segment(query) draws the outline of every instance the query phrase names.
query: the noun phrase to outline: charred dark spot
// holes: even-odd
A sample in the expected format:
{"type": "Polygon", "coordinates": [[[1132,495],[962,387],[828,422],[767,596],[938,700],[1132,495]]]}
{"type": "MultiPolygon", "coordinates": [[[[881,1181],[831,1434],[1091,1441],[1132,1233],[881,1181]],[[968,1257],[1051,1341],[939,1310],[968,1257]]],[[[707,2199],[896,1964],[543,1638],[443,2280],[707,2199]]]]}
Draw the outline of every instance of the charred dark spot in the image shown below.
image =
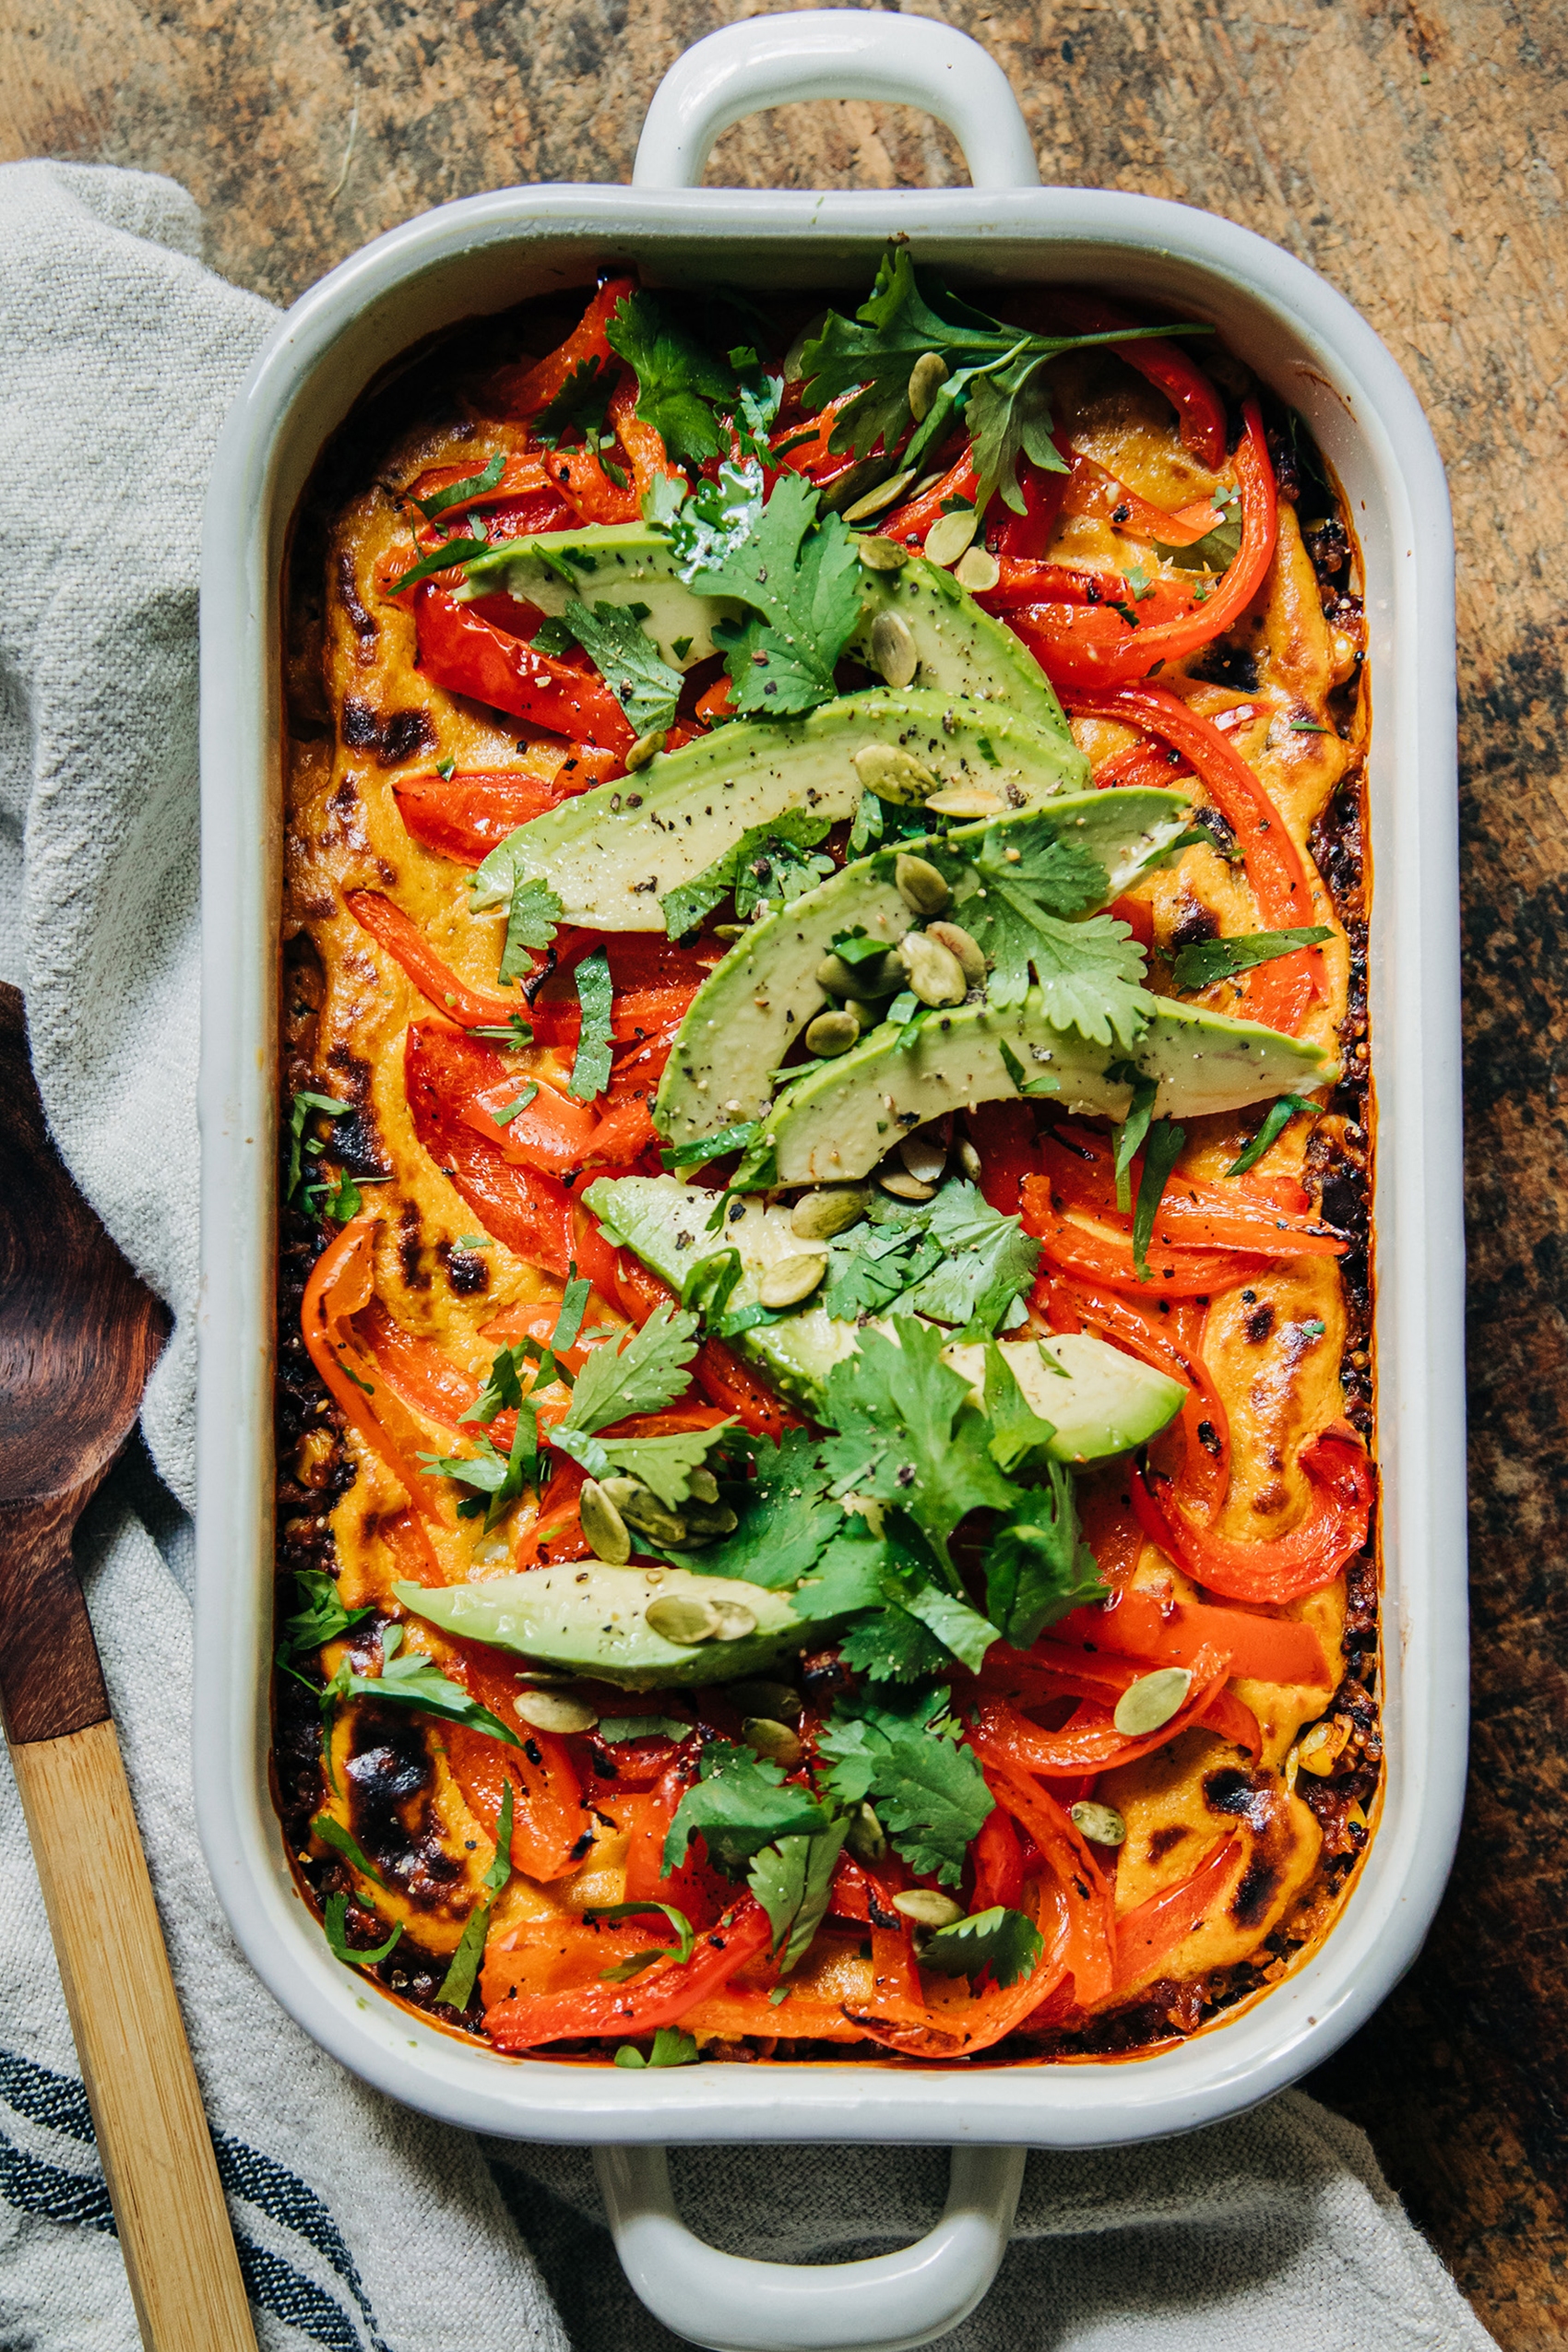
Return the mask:
{"type": "Polygon", "coordinates": [[[429,1269],[422,1265],[421,1235],[422,1228],[419,1208],[413,1201],[406,1201],[400,1212],[398,1242],[399,1263],[405,1284],[410,1289],[425,1290],[430,1288],[431,1277],[429,1269]]]}
{"type": "Polygon", "coordinates": [[[339,730],[342,742],[350,748],[359,750],[374,750],[381,740],[377,714],[369,704],[359,697],[346,696],[342,706],[339,730]]]}
{"type": "Polygon", "coordinates": [[[359,795],[357,784],[351,775],[345,775],[328,799],[328,806],[344,818],[359,805],[359,795]]]}
{"type": "Polygon", "coordinates": [[[600,1747],[595,1746],[590,1751],[590,1759],[591,1767],[596,1776],[601,1779],[612,1780],[619,1777],[619,1768],[612,1757],[600,1747]]]}
{"type": "Polygon", "coordinates": [[[1244,1869],[1229,1905],[1230,1916],[1242,1928],[1256,1927],[1266,1915],[1282,1878],[1281,1870],[1260,1851],[1254,1854],[1244,1869]]]}
{"type": "Polygon", "coordinates": [[[1261,682],[1258,656],[1251,650],[1220,640],[1207,649],[1202,659],[1191,665],[1190,675],[1242,694],[1257,691],[1261,682]]]}
{"type": "Polygon", "coordinates": [[[890,1907],[882,1904],[874,1886],[868,1879],[867,1889],[867,1903],[868,1918],[871,1924],[882,1930],[897,1930],[903,1925],[901,1916],[890,1907]]]}
{"type": "Polygon", "coordinates": [[[416,1908],[430,1910],[446,1906],[453,1886],[462,1876],[462,1863],[445,1852],[434,1807],[434,1768],[425,1731],[412,1716],[396,1708],[363,1699],[354,1715],[355,1752],[344,1767],[350,1828],[364,1852],[416,1908]]]}
{"type": "Polygon", "coordinates": [[[362,1109],[369,1102],[371,1090],[371,1075],[369,1061],[353,1053],[345,1044],[338,1042],[329,1047],[326,1056],[326,1065],[339,1084],[325,1090],[335,1092],[362,1109]]]}
{"type": "Polygon", "coordinates": [[[352,554],[347,548],[339,553],[336,579],[338,596],[358,637],[364,643],[373,640],[378,636],[378,625],[360,598],[355,575],[352,554]]]}
{"type": "Polygon", "coordinates": [[[463,1296],[483,1293],[488,1288],[490,1277],[486,1260],[476,1253],[463,1251],[444,1241],[437,1247],[437,1255],[444,1266],[449,1285],[455,1293],[463,1296]]]}
{"type": "Polygon", "coordinates": [[[367,1178],[389,1177],[392,1171],[390,1160],[383,1146],[373,1111],[363,1108],[332,1123],[331,1154],[351,1176],[367,1178]]]}
{"type": "Polygon", "coordinates": [[[422,752],[434,752],[437,743],[435,731],[427,712],[422,708],[401,710],[388,714],[383,724],[381,743],[376,754],[379,764],[387,767],[401,765],[422,752]]]}
{"type": "Polygon", "coordinates": [[[1170,932],[1170,944],[1174,950],[1193,945],[1216,937],[1218,932],[1218,920],[1208,908],[1194,903],[1170,932]]]}
{"type": "Polygon", "coordinates": [[[1185,1826],[1174,1825],[1155,1831],[1147,1840],[1146,1858],[1150,1863],[1157,1862],[1188,1836],[1189,1833],[1185,1826]]]}
{"type": "Polygon", "coordinates": [[[1239,857],[1234,830],[1226,817],[1217,807],[1207,804],[1194,808],[1192,822],[1209,834],[1219,855],[1229,862],[1239,857]]]}
{"type": "Polygon", "coordinates": [[[1349,540],[1340,518],[1335,516],[1307,523],[1302,529],[1303,543],[1319,579],[1325,584],[1336,578],[1348,564],[1350,555],[1349,540]]]}
{"type": "Polygon", "coordinates": [[[1271,1303],[1265,1301],[1253,1308],[1244,1318],[1243,1326],[1247,1339],[1253,1344],[1260,1344],[1267,1338],[1273,1327],[1276,1311],[1271,1303]]]}
{"type": "Polygon", "coordinates": [[[800,1676],[802,1691],[815,1705],[820,1706],[852,1688],[854,1678],[837,1647],[804,1652],[800,1658],[800,1676]]]}
{"type": "Polygon", "coordinates": [[[590,1828],[582,1833],[570,1849],[570,1858],[575,1860],[582,1860],[591,1848],[595,1842],[594,1833],[590,1828]]]}
{"type": "Polygon", "coordinates": [[[1268,1784],[1255,1783],[1252,1776],[1237,1767],[1222,1767],[1206,1776],[1204,1782],[1205,1801],[1210,1811],[1238,1817],[1260,1833],[1267,1827],[1273,1813],[1273,1793],[1268,1784]]]}
{"type": "Polygon", "coordinates": [[[542,1769],[543,1762],[542,1752],[539,1749],[537,1743],[530,1736],[524,1741],[524,1753],[529,1763],[542,1769]]]}

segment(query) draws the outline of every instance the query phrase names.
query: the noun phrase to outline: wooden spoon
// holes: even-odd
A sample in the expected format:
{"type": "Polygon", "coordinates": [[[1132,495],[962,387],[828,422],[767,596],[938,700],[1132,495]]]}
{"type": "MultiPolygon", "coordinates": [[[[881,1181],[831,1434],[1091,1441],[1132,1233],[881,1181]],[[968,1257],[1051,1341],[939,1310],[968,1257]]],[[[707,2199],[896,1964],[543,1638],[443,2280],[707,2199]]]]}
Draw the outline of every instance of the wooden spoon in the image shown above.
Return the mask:
{"type": "Polygon", "coordinates": [[[163,1308],[137,1279],[74,1185],[50,1142],[30,1063],[21,994],[0,985],[0,1709],[35,1859],[142,2338],[148,2352],[255,2352],[254,2331],[86,1606],[70,1555],[75,1523],[126,1442],[167,1328],[163,1308]]]}

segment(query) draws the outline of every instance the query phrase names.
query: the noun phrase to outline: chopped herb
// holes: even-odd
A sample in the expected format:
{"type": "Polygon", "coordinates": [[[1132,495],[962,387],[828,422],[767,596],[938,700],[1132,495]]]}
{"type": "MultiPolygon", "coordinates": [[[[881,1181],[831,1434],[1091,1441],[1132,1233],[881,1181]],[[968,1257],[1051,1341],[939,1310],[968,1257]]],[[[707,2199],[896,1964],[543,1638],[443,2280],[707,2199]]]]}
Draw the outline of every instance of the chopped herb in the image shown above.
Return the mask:
{"type": "Polygon", "coordinates": [[[668,1920],[677,1938],[676,1944],[647,1948],[601,1974],[603,1981],[624,1982],[659,1960],[672,1959],[683,1966],[691,1960],[696,1936],[689,1919],[680,1908],[653,1900],[630,1900],[609,1906],[586,1908],[582,1914],[584,1920],[615,1922],[627,1918],[659,1914],[668,1920]]]}
{"type": "Polygon", "coordinates": [[[1004,1989],[1028,1978],[1039,1964],[1044,1946],[1039,1931],[1023,1912],[996,1906],[934,1932],[918,1951],[919,1964],[945,1975],[973,1978],[987,1971],[995,1986],[1004,1989]]]}
{"type": "Polygon", "coordinates": [[[498,486],[505,471],[505,453],[498,450],[491,457],[481,471],[459,481],[426,497],[413,502],[426,520],[432,521],[449,509],[487,493],[498,486]]]}
{"type": "Polygon", "coordinates": [[[790,810],[766,825],[748,829],[719,860],[659,900],[670,938],[681,939],[696,928],[706,915],[733,893],[737,918],[747,921],[763,903],[784,905],[791,903],[835,870],[830,857],[811,854],[830,831],[830,820],[802,810],[790,810]]]}
{"type": "Polygon", "coordinates": [[[564,606],[564,624],[606,680],[637,736],[666,728],[673,721],[683,682],[682,673],[666,663],[641,624],[649,609],[645,605],[625,606],[599,600],[591,608],[575,598],[564,606]]]}
{"type": "Polygon", "coordinates": [[[347,1942],[346,1923],[349,1897],[340,1893],[329,1895],[325,1906],[324,1930],[328,1945],[335,1958],[346,1965],[356,1966],[374,1966],[386,1960],[399,1940],[403,1931],[401,1923],[395,1926],[384,1942],[374,1948],[358,1948],[347,1942]]]}
{"type": "Polygon", "coordinates": [[[758,1133],[758,1123],[749,1122],[728,1127],[710,1135],[661,1151],[662,1165],[668,1170],[699,1168],[736,1151],[743,1151],[758,1133]]]}
{"type": "Polygon", "coordinates": [[[834,669],[861,615],[861,564],[849,529],[836,514],[818,517],[818,492],[801,476],[785,472],[738,548],[717,550],[688,575],[689,584],[705,597],[731,597],[749,608],[751,618],[715,624],[714,639],[725,648],[737,716],[793,717],[835,697],[834,669]]]}
{"type": "Polygon", "coordinates": [[[1151,1123],[1145,1144],[1142,1171],[1134,1215],[1133,1251],[1134,1270],[1140,1282],[1152,1278],[1146,1260],[1158,1212],[1168,1182],[1185,1140],[1184,1130],[1169,1120],[1163,1119],[1151,1123]]]}
{"type": "Polygon", "coordinates": [[[576,1275],[576,1261],[571,1261],[558,1318],[549,1343],[552,1349],[562,1352],[576,1345],[592,1287],[590,1278],[576,1275]]]}
{"type": "MultiPolygon", "coordinates": [[[[305,1122],[312,1112],[317,1112],[335,1120],[350,1115],[356,1106],[307,1090],[298,1090],[292,1096],[289,1130],[291,1150],[285,1186],[285,1197],[293,1199],[301,1181],[303,1153],[307,1148],[304,1136],[305,1122]]],[[[315,1147],[318,1155],[323,1146],[317,1142],[315,1147]]]]}
{"type": "Polygon", "coordinates": [[[1123,1214],[1130,1213],[1132,1206],[1130,1177],[1131,1162],[1146,1137],[1158,1092],[1158,1082],[1140,1074],[1132,1064],[1115,1064],[1107,1069],[1106,1075],[1131,1085],[1132,1097],[1127,1114],[1117,1129],[1113,1160],[1117,1207],[1123,1214]]]}
{"type": "Polygon", "coordinates": [[[707,1428],[647,1437],[607,1438],[563,1429],[559,1424],[551,1439],[598,1479],[614,1470],[638,1479],[672,1511],[690,1497],[692,1474],[704,1466],[712,1449],[723,1443],[736,1423],[730,1419],[707,1428]]]}
{"type": "Polygon", "coordinates": [[[490,1114],[497,1126],[506,1126],[530,1106],[540,1093],[540,1087],[536,1082],[529,1081],[516,1101],[490,1114]]]}
{"type": "Polygon", "coordinates": [[[1000,1056],[1009,1077],[1020,1096],[1035,1097],[1060,1092],[1060,1080],[1048,1073],[1040,1073],[1030,1078],[1023,1065],[1004,1039],[997,1039],[1000,1056]]]}
{"type": "Polygon", "coordinates": [[[1049,1020],[1099,1043],[1133,1044],[1146,1027],[1154,1006],[1142,984],[1145,955],[1126,925],[1107,914],[1069,921],[1103,898],[1109,885],[1104,867],[1078,845],[1060,840],[1044,825],[1032,839],[1015,826],[1007,837],[1009,855],[989,833],[954,893],[961,919],[992,964],[987,996],[998,1007],[1023,1004],[1033,978],[1039,984],[1043,1009],[1049,1020]]]}
{"type": "Polygon", "coordinates": [[[948,1713],[948,1692],[940,1689],[901,1696],[898,1700],[839,1697],[818,1739],[819,1754],[828,1762],[823,1777],[831,1791],[846,1807],[871,1800],[895,1847],[918,1876],[936,1875],[943,1883],[957,1884],[970,1844],[992,1812],[994,1802],[974,1753],[961,1743],[962,1725],[948,1713]]]}
{"type": "Polygon", "coordinates": [[[456,770],[456,761],[450,758],[437,763],[435,771],[444,782],[450,781],[456,770]]]}
{"type": "Polygon", "coordinates": [[[519,1012],[511,1016],[505,1026],[480,1026],[468,1030],[469,1035],[495,1041],[510,1051],[518,1051],[533,1042],[532,1024],[519,1012]]]}
{"type": "Polygon", "coordinates": [[[645,1738],[655,1738],[683,1740],[691,1734],[695,1727],[690,1720],[659,1714],[647,1714],[621,1717],[602,1716],[597,1728],[600,1738],[611,1745],[645,1738]]]}
{"type": "Polygon", "coordinates": [[[1282,931],[1236,935],[1202,941],[1182,947],[1172,963],[1172,976],[1176,985],[1183,989],[1198,989],[1301,949],[1319,944],[1334,936],[1331,927],[1319,925],[1282,931]]]}
{"type": "Polygon", "coordinates": [[[695,2039],[677,2026],[661,2026],[655,2032],[650,2054],[646,2057],[632,2044],[624,2044],[617,2049],[613,2061],[614,2065],[635,2069],[647,2067],[661,2068],[697,2062],[700,2054],[695,2039]]]}
{"type": "Polygon", "coordinates": [[[651,292],[640,290],[623,298],[606,329],[609,344],[633,369],[638,380],[637,417],[659,430],[670,456],[679,463],[698,464],[729,452],[729,439],[719,420],[737,406],[739,390],[734,371],[676,323],[666,304],[651,292]]]}
{"type": "Polygon", "coordinates": [[[817,1835],[829,1826],[829,1815],[811,1792],[785,1783],[781,1767],[743,1747],[712,1740],[702,1749],[699,1780],[685,1790],[672,1818],[661,1853],[666,1877],[681,1866],[692,1837],[701,1833],[710,1859],[731,1878],[739,1877],[763,1847],[786,1835],[817,1835]]]}
{"type": "Polygon", "coordinates": [[[1216,501],[1223,519],[1199,540],[1180,548],[1155,541],[1156,551],[1166,562],[1182,570],[1223,573],[1239,554],[1242,528],[1239,493],[1231,486],[1218,493],[1216,501]]]}
{"type": "Polygon", "coordinates": [[[1228,1176],[1238,1177],[1250,1172],[1282,1133],[1293,1116],[1301,1114],[1314,1118],[1322,1115],[1323,1106],[1296,1095],[1288,1095],[1278,1099],[1270,1108],[1258,1131],[1245,1146],[1237,1158],[1225,1171],[1228,1176]]]}
{"type": "Polygon", "coordinates": [[[375,1613],[370,1605],[348,1611],[342,1606],[333,1576],[323,1571],[295,1571],[295,1584],[303,1598],[302,1608],[283,1623],[281,1648],[291,1657],[319,1649],[375,1613]]]}
{"type": "Polygon", "coordinates": [[[464,1250],[475,1250],[490,1248],[493,1244],[490,1237],[481,1233],[461,1235],[455,1237],[453,1246],[464,1250]]]}
{"type": "Polygon", "coordinates": [[[484,1947],[488,1922],[495,1896],[503,1890],[512,1871],[511,1848],[514,1812],[514,1786],[510,1774],[505,1775],[494,1858],[481,1883],[482,1892],[470,1914],[436,1998],[461,2012],[468,2008],[484,1947]]]}
{"type": "Polygon", "coordinates": [[[589,1101],[602,1094],[610,1080],[613,985],[605,947],[600,944],[576,966],[574,980],[581,1011],[580,1031],[567,1091],[576,1101],[589,1101]]]}
{"type": "Polygon", "coordinates": [[[567,1415],[548,1432],[556,1446],[576,1435],[593,1435],[614,1421],[634,1415],[662,1410],[683,1393],[689,1383],[689,1366],[696,1351],[696,1315],[661,1303],[640,1328],[627,1332],[623,1344],[606,1343],[589,1353],[578,1376],[567,1415]]]}
{"type": "Polygon", "coordinates": [[[419,561],[389,586],[384,593],[390,600],[433,576],[466,564],[488,552],[489,542],[484,537],[453,537],[419,561]]]}
{"type": "Polygon", "coordinates": [[[612,385],[612,374],[597,354],[590,354],[576,363],[562,386],[531,422],[531,436],[545,447],[557,448],[567,434],[575,432],[586,440],[598,437],[605,427],[612,385]]]}
{"type": "Polygon", "coordinates": [[[1309,720],[1292,719],[1287,723],[1290,731],[1327,735],[1333,731],[1319,722],[1309,720]]]}
{"type": "Polygon", "coordinates": [[[773,1947],[781,1976],[789,1974],[806,1953],[827,1909],[834,1874],[849,1824],[845,1816],[814,1835],[789,1835],[754,1855],[748,1877],[749,1890],[768,1917],[773,1931],[773,1947]]]}
{"type": "Polygon", "coordinates": [[[511,890],[505,939],[498,974],[503,985],[508,984],[532,970],[531,951],[544,950],[552,941],[563,912],[562,903],[556,893],[540,878],[518,874],[511,890]]]}
{"type": "Polygon", "coordinates": [[[387,1883],[382,1872],[373,1864],[349,1829],[328,1812],[322,1812],[312,1821],[312,1829],[322,1841],[344,1856],[360,1873],[385,1889],[387,1883]]]}
{"type": "Polygon", "coordinates": [[[986,1555],[986,1604],[988,1614],[1012,1646],[1027,1651],[1043,1629],[1074,1610],[1106,1597],[1093,1553],[1080,1541],[1072,1476],[1063,1465],[1048,1458],[1043,1461],[1048,1483],[1024,1491],[1011,1517],[994,1532],[986,1555]]]}

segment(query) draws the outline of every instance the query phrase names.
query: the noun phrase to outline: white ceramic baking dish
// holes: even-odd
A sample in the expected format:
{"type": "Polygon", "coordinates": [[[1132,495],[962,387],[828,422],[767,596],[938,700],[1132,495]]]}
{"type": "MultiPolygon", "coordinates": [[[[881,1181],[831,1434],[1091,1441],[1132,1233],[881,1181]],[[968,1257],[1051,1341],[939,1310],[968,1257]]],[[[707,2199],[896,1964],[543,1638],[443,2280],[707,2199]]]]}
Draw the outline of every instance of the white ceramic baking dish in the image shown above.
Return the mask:
{"type": "Polygon", "coordinates": [[[1248,2107],[1304,2073],[1369,2016],[1415,1955],[1443,1888],[1460,1814],[1467,1728],[1453,552],[1443,471],[1417,400],[1382,342],[1332,287],[1288,254],[1223,220],[1139,196],[1039,187],[1027,130],[1001,70],[963,35],[911,16],[825,11],[750,20],[706,40],[675,65],[650,110],[633,185],[512,188],[431,211],[356,254],[292,308],[254,365],[220,437],[208,511],[202,581],[203,1164],[196,1791],[203,1847],[236,1934],[270,1990],[315,2037],[362,2077],[426,2112],[494,2134],[595,2144],[623,2258],[638,2290],[677,2333],[714,2347],[897,2346],[942,2334],[983,2294],[1004,2246],[1027,2145],[1093,2146],[1181,2131],[1248,2107]],[[280,568],[291,516],[318,452],[370,380],[424,336],[631,259],[659,276],[712,275],[746,284],[860,288],[890,231],[970,280],[1089,281],[1205,319],[1310,423],[1349,496],[1363,551],[1376,718],[1372,747],[1372,1039],[1378,1108],[1376,1368],[1383,1492],[1386,1778],[1380,1823],[1340,1921],[1320,1949],[1270,1992],[1177,2047],[1139,2061],[927,2072],[861,2063],[635,2072],[498,2057],[379,1999],[335,1961],[296,1893],[267,1792],[278,923],[281,797],[280,568]],[[684,2233],[670,2204],[663,2143],[769,2140],[954,2143],[954,2193],[942,2226],[919,2246],[873,2263],[797,2270],[722,2257],[684,2233]],[[901,100],[936,113],[956,132],[976,184],[927,194],[705,191],[695,184],[718,133],[757,105],[848,94],[901,100]]]}

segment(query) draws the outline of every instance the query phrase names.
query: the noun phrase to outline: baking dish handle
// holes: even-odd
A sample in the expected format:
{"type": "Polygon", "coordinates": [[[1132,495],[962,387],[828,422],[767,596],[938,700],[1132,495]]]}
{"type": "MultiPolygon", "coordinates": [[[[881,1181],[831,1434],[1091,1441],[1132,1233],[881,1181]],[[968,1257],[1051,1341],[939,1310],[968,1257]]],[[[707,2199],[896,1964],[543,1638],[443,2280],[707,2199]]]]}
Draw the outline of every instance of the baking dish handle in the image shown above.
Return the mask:
{"type": "Polygon", "coordinates": [[[897,2252],[849,2263],[815,2265],[765,2263],[725,2254],[688,2232],[674,2205],[666,2149],[655,2146],[601,2147],[596,2151],[596,2167],[619,2257],[630,2284],[647,2309],[671,2331],[711,2352],[896,2352],[932,2342],[956,2327],[987,2292],[1006,2249],[1024,2176],[1024,2148],[955,2146],[948,2197],[942,2217],[929,2235],[897,2252]]]}
{"type": "Polygon", "coordinates": [[[856,9],[825,9],[753,18],[723,28],[695,44],[672,65],[651,101],[632,173],[634,186],[669,188],[698,186],[711,147],[721,133],[753,112],[791,102],[825,99],[876,99],[918,107],[944,122],[958,139],[974,188],[994,190],[1039,185],[1039,171],[1028,130],[1004,71],[983,48],[951,26],[918,16],[856,9]]]}

